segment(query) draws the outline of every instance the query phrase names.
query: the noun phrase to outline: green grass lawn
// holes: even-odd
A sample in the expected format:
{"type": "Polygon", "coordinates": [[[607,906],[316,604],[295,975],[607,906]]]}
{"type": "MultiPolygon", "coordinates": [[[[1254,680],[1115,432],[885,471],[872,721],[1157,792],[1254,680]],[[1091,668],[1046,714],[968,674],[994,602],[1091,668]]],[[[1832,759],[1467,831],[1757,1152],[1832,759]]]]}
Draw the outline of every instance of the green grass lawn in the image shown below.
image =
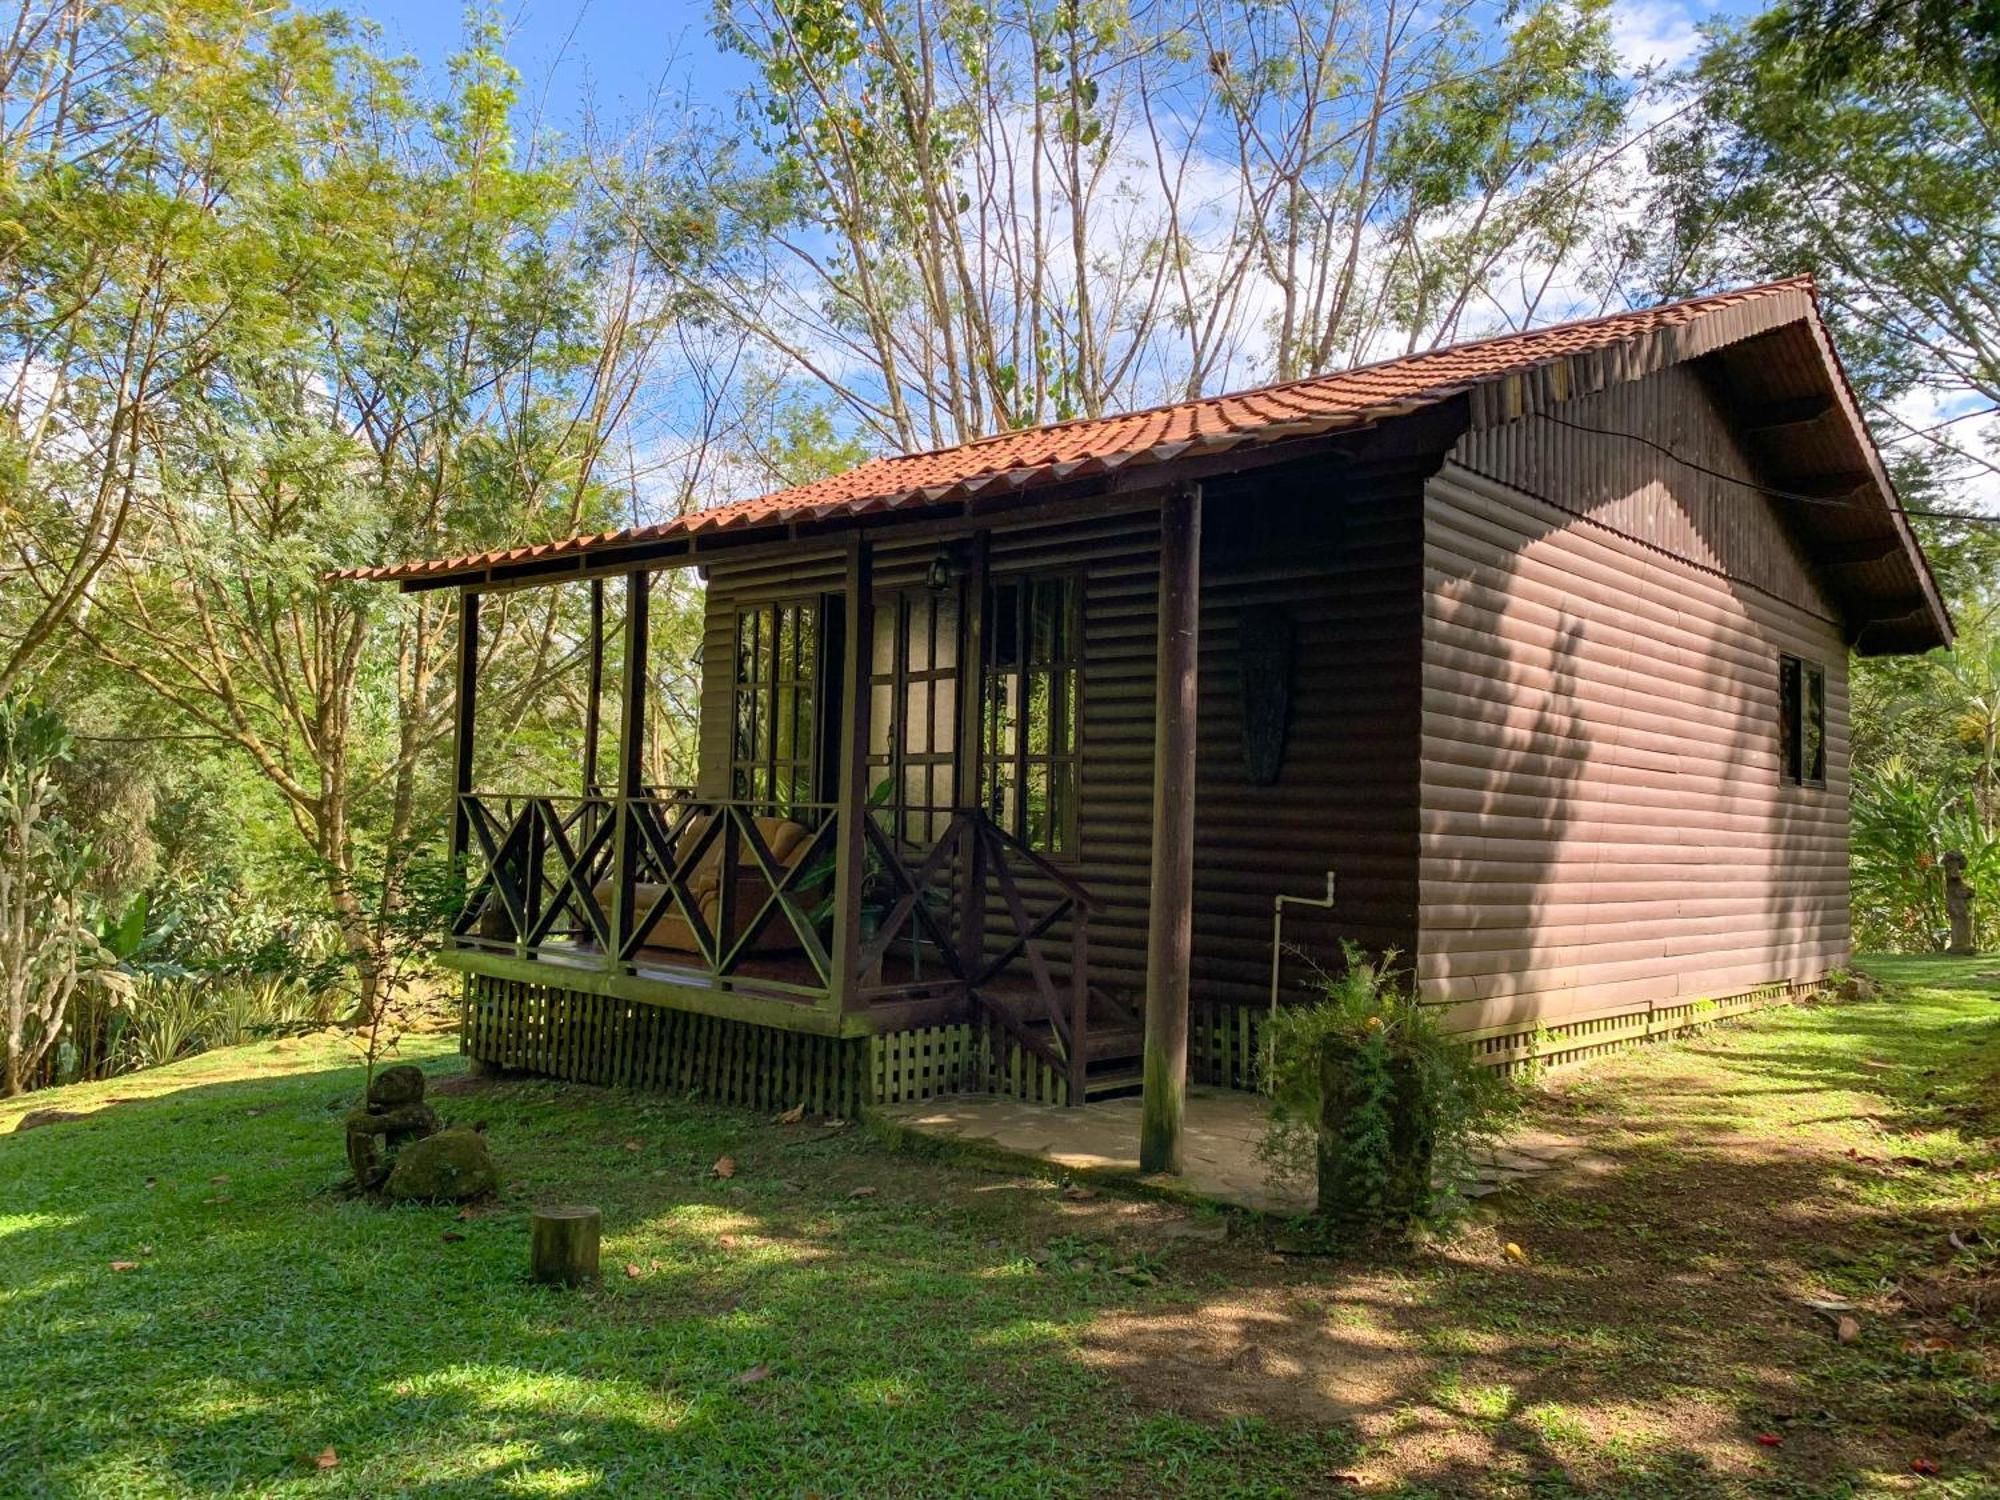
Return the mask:
{"type": "MultiPolygon", "coordinates": [[[[331,1036],[242,1048],[127,1079],[0,1104],[0,1133],[32,1107],[90,1111],[88,1117],[0,1137],[0,1495],[1290,1495],[1967,1495],[1996,1493],[1994,1308],[2000,1305],[2000,960],[1874,964],[1892,986],[1878,1001],[1781,1011],[1569,1075],[1536,1096],[1536,1123],[1590,1139],[1589,1167],[1503,1195],[1453,1238],[1408,1255],[1350,1264],[1275,1255],[1255,1225],[1217,1241],[1221,1219],[891,1150],[860,1129],[774,1121],[658,1096],[516,1080],[437,1100],[450,1118],[487,1121],[507,1190],[469,1218],[447,1208],[383,1208],[341,1197],[339,1120],[362,1086],[351,1051],[331,1036]],[[579,1293],[537,1288],[525,1279],[527,1207],[557,1199],[597,1203],[606,1216],[605,1284],[579,1293]],[[1845,1344],[1808,1299],[1850,1302],[1859,1336],[1845,1344]]],[[[461,1067],[446,1039],[406,1039],[403,1053],[442,1079],[461,1067]]]]}

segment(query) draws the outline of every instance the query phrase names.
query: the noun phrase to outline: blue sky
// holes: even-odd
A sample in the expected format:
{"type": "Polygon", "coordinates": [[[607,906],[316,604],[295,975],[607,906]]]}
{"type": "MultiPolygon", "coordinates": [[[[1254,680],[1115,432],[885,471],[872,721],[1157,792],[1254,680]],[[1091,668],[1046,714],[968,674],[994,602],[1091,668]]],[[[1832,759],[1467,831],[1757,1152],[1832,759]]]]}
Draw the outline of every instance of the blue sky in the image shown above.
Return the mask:
{"type": "MultiPolygon", "coordinates": [[[[726,112],[731,95],[747,79],[744,65],[718,50],[709,33],[710,0],[502,0],[508,55],[522,74],[522,124],[577,136],[591,113],[610,126],[643,115],[659,90],[726,112]]],[[[1686,60],[1698,48],[1697,26],[1709,17],[1742,15],[1762,9],[1765,0],[1613,0],[1613,38],[1628,74],[1651,64],[1670,66],[1686,60]]],[[[380,24],[391,50],[410,54],[428,72],[436,72],[461,42],[464,10],[461,0],[324,0],[380,24]]],[[[1930,421],[1949,412],[1920,391],[1903,404],[1912,421],[1930,421]]],[[[1980,498],[2000,506],[2000,480],[1987,478],[1980,498]]]]}
{"type": "MultiPolygon", "coordinates": [[[[744,75],[740,64],[718,51],[708,33],[710,8],[706,0],[507,0],[503,9],[510,35],[509,54],[524,76],[524,95],[546,124],[567,130],[580,121],[587,103],[609,117],[638,111],[658,86],[692,84],[697,95],[720,104],[744,75]]],[[[1725,0],[1720,6],[1672,0],[1618,0],[1614,6],[1616,42],[1631,69],[1650,61],[1678,63],[1693,49],[1695,24],[1711,14],[1738,14],[1762,8],[1753,0],[1725,0]]],[[[392,46],[412,54],[427,68],[438,67],[459,43],[464,7],[458,0],[347,0],[341,8],[379,22],[392,46]]]]}
{"type": "MultiPolygon", "coordinates": [[[[510,58],[523,74],[524,101],[548,125],[565,132],[576,127],[588,105],[608,117],[637,113],[660,85],[679,87],[697,79],[711,102],[720,103],[742,76],[741,67],[718,51],[708,33],[710,6],[703,0],[511,0],[503,5],[510,58]]],[[[392,50],[407,51],[427,68],[438,68],[461,42],[464,5],[452,0],[337,0],[337,7],[380,23],[392,50]]]]}

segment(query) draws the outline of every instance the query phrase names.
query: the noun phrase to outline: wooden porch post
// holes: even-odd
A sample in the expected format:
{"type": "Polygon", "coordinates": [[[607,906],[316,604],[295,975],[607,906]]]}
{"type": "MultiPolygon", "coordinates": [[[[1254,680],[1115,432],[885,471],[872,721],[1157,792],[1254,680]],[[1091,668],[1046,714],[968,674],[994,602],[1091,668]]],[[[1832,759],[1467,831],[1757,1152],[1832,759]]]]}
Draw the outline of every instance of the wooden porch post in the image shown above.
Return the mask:
{"type": "MultiPolygon", "coordinates": [[[[984,676],[987,583],[990,558],[990,532],[982,531],[975,537],[964,584],[962,641],[958,667],[958,755],[954,801],[959,809],[984,809],[983,788],[984,676]]],[[[961,965],[970,973],[976,971],[985,949],[985,846],[979,826],[968,827],[962,841],[958,939],[961,965]]]]}
{"type": "Polygon", "coordinates": [[[1171,490],[1162,503],[1157,639],[1155,757],[1152,814],[1151,895],[1148,931],[1140,1160],[1142,1171],[1180,1173],[1186,1080],[1192,923],[1201,504],[1198,484],[1171,490]]]}
{"type": "Polygon", "coordinates": [[[590,580],[590,600],[589,667],[585,713],[582,794],[587,798],[595,794],[598,778],[599,744],[601,729],[601,710],[605,608],[604,580],[600,577],[590,580]]]}
{"type": "Polygon", "coordinates": [[[845,617],[841,671],[838,687],[841,719],[835,841],[834,931],[831,957],[836,1008],[844,1011],[857,1005],[861,963],[860,901],[866,870],[868,799],[867,768],[873,635],[872,548],[867,537],[856,534],[848,543],[845,573],[845,617]]]}
{"type": "Polygon", "coordinates": [[[580,825],[581,837],[586,840],[594,836],[600,825],[600,809],[594,799],[599,793],[599,742],[601,737],[605,592],[604,580],[600,577],[590,579],[589,662],[586,699],[582,771],[580,792],[584,800],[580,825]]]}
{"type": "Polygon", "coordinates": [[[453,806],[449,850],[450,870],[462,879],[464,872],[464,861],[470,836],[469,819],[464,800],[472,787],[478,665],[478,629],[480,596],[469,588],[460,592],[454,750],[453,806]]]}
{"type": "Polygon", "coordinates": [[[644,748],[643,741],[649,626],[650,573],[639,571],[627,575],[627,593],[624,626],[624,659],[622,667],[618,776],[614,814],[619,824],[614,837],[614,900],[610,916],[611,948],[609,967],[620,968],[625,944],[639,922],[635,885],[640,839],[630,801],[644,795],[644,748]]]}

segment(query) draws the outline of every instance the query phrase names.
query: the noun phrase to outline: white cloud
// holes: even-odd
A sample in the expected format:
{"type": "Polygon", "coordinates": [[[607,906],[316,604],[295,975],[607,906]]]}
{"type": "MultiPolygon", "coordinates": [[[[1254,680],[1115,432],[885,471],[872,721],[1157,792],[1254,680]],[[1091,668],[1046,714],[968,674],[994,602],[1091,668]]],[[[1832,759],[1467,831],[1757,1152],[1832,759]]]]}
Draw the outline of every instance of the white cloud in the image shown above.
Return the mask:
{"type": "Polygon", "coordinates": [[[1617,0],[1612,7],[1612,43],[1626,74],[1635,74],[1645,67],[1674,67],[1689,60],[1701,46],[1697,25],[1708,17],[1705,11],[1672,0],[1617,0]]]}

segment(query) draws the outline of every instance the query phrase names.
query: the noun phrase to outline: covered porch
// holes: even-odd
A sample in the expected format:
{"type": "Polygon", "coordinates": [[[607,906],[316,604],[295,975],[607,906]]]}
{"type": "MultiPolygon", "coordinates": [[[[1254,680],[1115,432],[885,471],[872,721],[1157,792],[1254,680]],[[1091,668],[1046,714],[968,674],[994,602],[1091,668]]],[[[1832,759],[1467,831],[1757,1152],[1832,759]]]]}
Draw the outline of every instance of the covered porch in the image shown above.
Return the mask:
{"type": "Polygon", "coordinates": [[[990,1036],[974,1088],[1010,1071],[1043,1079],[1028,1094],[1072,1106],[1145,1088],[1168,1121],[1185,1078],[1192,882],[1193,734],[1200,490],[1187,486],[1119,502],[1160,539],[1151,839],[1145,987],[1109,982],[1093,959],[1093,921],[1105,905],[1077,857],[1081,766],[1082,589],[1060,572],[992,565],[993,528],[922,521],[839,536],[837,575],[824,569],[828,546],[679,547],[639,568],[628,558],[456,580],[462,599],[452,849],[466,897],[447,935],[445,961],[475,978],[597,996],[831,1039],[895,1038],[892,1057],[971,1026],[990,1036]],[[584,584],[591,599],[582,762],[570,787],[507,787],[477,781],[481,597],[557,583],[584,584]],[[744,567],[789,575],[756,604],[710,605],[701,662],[700,762],[689,784],[661,784],[647,758],[649,607],[656,573],[675,566],[744,567]]]}

